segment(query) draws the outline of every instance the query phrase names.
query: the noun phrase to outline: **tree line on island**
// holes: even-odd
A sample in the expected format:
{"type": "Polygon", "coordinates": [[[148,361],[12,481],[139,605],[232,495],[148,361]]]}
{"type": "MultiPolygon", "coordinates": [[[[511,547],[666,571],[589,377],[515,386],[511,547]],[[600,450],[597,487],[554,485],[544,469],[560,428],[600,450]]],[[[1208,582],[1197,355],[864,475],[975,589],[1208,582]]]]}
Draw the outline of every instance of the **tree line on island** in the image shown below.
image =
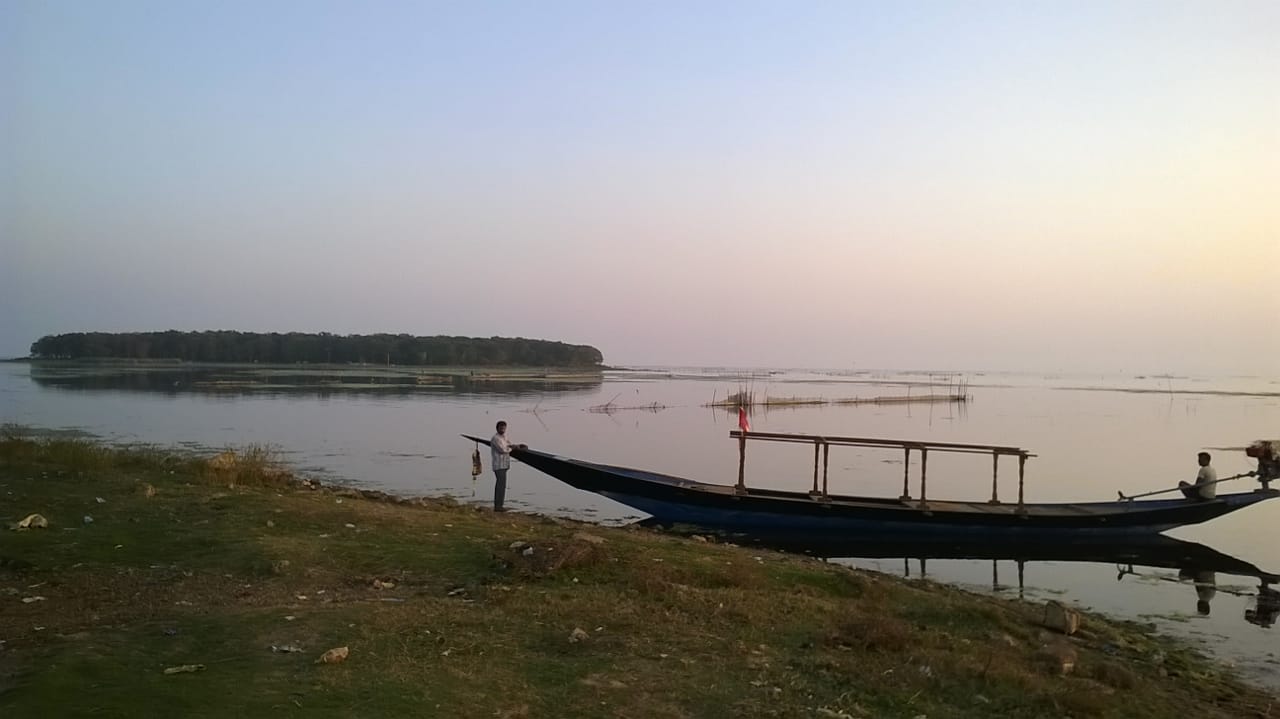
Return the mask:
{"type": "Polygon", "coordinates": [[[326,333],[258,333],[220,330],[189,332],[171,330],[162,332],[138,332],[118,333],[84,332],[43,336],[30,346],[31,359],[117,359],[290,364],[295,363],[362,363],[419,366],[488,366],[507,365],[553,367],[597,367],[604,359],[596,347],[537,339],[493,337],[417,336],[405,334],[342,335],[326,333]]]}

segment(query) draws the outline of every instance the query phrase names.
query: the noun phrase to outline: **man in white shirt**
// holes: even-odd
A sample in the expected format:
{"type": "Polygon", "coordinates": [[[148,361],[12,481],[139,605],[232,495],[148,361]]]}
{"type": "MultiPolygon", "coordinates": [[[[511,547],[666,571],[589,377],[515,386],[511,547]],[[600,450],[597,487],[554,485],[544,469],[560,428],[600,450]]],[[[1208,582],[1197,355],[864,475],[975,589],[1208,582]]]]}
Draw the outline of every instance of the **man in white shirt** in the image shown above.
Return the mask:
{"type": "Polygon", "coordinates": [[[490,440],[492,468],[495,475],[494,510],[500,512],[506,511],[503,506],[506,487],[506,477],[510,464],[510,455],[513,449],[525,449],[527,445],[518,445],[512,444],[506,435],[507,422],[500,421],[495,425],[496,432],[490,440]]]}
{"type": "Polygon", "coordinates": [[[1188,499],[1199,500],[1213,500],[1216,496],[1216,485],[1217,479],[1216,470],[1210,466],[1211,458],[1209,452],[1199,452],[1198,457],[1199,469],[1194,485],[1183,481],[1179,481],[1179,487],[1188,499]]]}

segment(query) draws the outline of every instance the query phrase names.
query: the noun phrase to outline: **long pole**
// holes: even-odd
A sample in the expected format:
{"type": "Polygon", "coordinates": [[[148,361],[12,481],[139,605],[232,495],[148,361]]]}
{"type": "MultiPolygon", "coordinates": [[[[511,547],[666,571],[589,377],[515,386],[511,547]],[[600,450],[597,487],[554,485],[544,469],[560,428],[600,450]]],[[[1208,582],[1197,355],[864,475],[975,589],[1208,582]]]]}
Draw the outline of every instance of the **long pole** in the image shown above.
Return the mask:
{"type": "MultiPolygon", "coordinates": [[[[1124,495],[1122,492],[1118,492],[1118,500],[1133,500],[1139,498],[1174,492],[1181,491],[1182,487],[1174,487],[1172,488],[1152,491],[1129,496],[1124,495]]],[[[1205,486],[1233,480],[1245,477],[1254,476],[1256,472],[1247,472],[1201,484],[1193,484],[1188,486],[1195,487],[1205,486]]]]}

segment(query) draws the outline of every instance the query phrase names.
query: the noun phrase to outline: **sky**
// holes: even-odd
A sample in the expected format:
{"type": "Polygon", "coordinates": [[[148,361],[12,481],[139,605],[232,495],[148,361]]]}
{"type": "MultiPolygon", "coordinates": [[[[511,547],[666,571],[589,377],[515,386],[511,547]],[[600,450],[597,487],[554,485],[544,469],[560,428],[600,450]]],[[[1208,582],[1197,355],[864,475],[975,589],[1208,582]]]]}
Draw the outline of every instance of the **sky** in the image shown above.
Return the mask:
{"type": "Polygon", "coordinates": [[[612,364],[1220,373],[1280,376],[1280,2],[859,2],[252,2],[11,0],[0,4],[0,356],[21,356],[41,335],[76,331],[233,330],[532,337],[592,345],[612,364]]]}

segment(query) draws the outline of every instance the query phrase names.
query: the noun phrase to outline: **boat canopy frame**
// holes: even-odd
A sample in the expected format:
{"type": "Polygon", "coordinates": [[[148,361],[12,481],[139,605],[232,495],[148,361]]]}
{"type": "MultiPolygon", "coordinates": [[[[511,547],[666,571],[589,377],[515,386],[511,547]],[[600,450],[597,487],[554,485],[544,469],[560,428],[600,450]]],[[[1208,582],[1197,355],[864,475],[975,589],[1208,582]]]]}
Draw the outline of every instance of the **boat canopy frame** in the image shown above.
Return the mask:
{"type": "Polygon", "coordinates": [[[1024,512],[1025,467],[1028,459],[1037,456],[1025,449],[1011,446],[876,438],[835,436],[731,430],[728,435],[739,440],[739,467],[735,492],[746,493],[745,476],[745,451],[747,440],[810,444],[814,447],[813,486],[808,495],[818,501],[830,501],[828,477],[830,446],[846,446],[904,450],[903,494],[899,499],[904,502],[912,501],[909,491],[911,451],[915,450],[920,453],[920,488],[919,507],[927,509],[927,459],[930,451],[973,454],[989,454],[992,458],[992,493],[988,504],[999,505],[998,486],[999,461],[1002,456],[1016,457],[1018,464],[1018,488],[1017,511],[1024,512]],[[821,465],[821,485],[819,485],[819,465],[821,465]]]}

